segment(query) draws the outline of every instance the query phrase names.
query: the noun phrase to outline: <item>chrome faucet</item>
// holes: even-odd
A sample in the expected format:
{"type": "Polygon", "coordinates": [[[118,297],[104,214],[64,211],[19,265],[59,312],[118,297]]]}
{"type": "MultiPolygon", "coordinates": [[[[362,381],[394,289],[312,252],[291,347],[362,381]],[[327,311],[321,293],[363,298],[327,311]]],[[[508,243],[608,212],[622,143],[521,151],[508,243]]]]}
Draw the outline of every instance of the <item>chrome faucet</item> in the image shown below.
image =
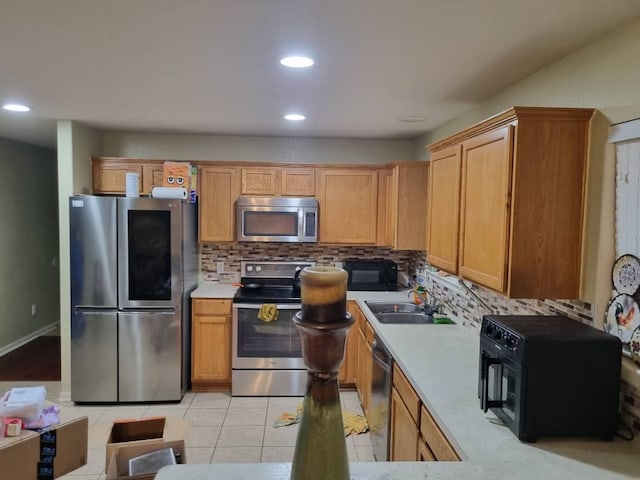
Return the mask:
{"type": "Polygon", "coordinates": [[[438,313],[442,313],[442,303],[444,302],[439,302],[438,297],[431,292],[427,291],[425,287],[420,286],[408,290],[407,295],[411,296],[412,293],[418,296],[420,300],[419,305],[422,310],[429,314],[438,313]]]}

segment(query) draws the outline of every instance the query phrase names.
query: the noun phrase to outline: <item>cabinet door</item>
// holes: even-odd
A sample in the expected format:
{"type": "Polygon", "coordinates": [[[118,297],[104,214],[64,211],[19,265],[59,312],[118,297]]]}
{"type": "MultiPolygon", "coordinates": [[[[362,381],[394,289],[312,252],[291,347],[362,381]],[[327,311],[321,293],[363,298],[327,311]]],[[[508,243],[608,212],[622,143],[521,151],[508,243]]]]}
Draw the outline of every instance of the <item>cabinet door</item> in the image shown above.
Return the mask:
{"type": "Polygon", "coordinates": [[[390,214],[391,210],[390,201],[390,191],[391,171],[385,168],[378,171],[378,198],[377,202],[378,206],[377,229],[377,245],[386,246],[391,246],[393,242],[390,214]]]}
{"type": "Polygon", "coordinates": [[[348,301],[348,311],[351,313],[354,323],[351,327],[348,334],[344,359],[339,371],[338,378],[340,383],[343,384],[355,385],[357,373],[358,349],[358,331],[357,318],[359,310],[357,304],[353,301],[348,301]]]}
{"type": "Polygon", "coordinates": [[[392,180],[393,181],[391,206],[393,210],[391,214],[393,221],[388,223],[393,226],[391,247],[400,250],[426,250],[426,239],[428,180],[429,165],[425,162],[413,162],[409,164],[394,166],[392,180]]]}
{"type": "Polygon", "coordinates": [[[433,265],[451,273],[457,273],[458,248],[459,212],[461,161],[461,144],[435,153],[431,156],[429,187],[427,241],[428,261],[433,265]]]}
{"type": "Polygon", "coordinates": [[[241,168],[241,195],[259,195],[272,196],[277,194],[277,179],[280,173],[279,168],[257,168],[253,167],[249,168],[241,168]]]}
{"type": "Polygon", "coordinates": [[[199,213],[199,239],[200,243],[209,242],[233,241],[235,237],[235,203],[240,191],[239,169],[230,167],[201,167],[199,177],[199,200],[200,204],[199,213]]]}
{"type": "Polygon", "coordinates": [[[419,461],[436,461],[436,458],[433,453],[429,448],[424,441],[420,441],[419,444],[419,461]]]}
{"type": "Polygon", "coordinates": [[[346,168],[342,169],[319,169],[318,192],[320,225],[319,230],[319,243],[338,244],[375,244],[377,231],[377,209],[378,171],[370,169],[355,169],[346,168]]]}
{"type": "Polygon", "coordinates": [[[281,172],[282,178],[281,193],[285,196],[315,196],[315,170],[312,168],[283,168],[281,172]]]}
{"type": "Polygon", "coordinates": [[[141,181],[143,172],[141,164],[94,159],[93,164],[93,192],[105,194],[124,194],[126,189],[125,185],[127,173],[138,173],[138,191],[141,192],[141,181]]]}
{"type": "Polygon", "coordinates": [[[510,219],[510,210],[509,199],[510,191],[513,127],[508,126],[480,135],[463,144],[461,203],[461,222],[460,263],[459,272],[461,276],[500,292],[505,291],[508,256],[508,243],[510,219]]]}
{"type": "Polygon", "coordinates": [[[455,451],[442,432],[429,412],[423,404],[421,408],[420,427],[420,432],[430,451],[438,461],[458,461],[459,458],[455,451]]]}
{"type": "Polygon", "coordinates": [[[192,331],[192,381],[204,381],[229,382],[231,378],[231,302],[227,300],[194,300],[192,331]]]}
{"type": "Polygon", "coordinates": [[[164,167],[163,164],[146,164],[141,168],[143,169],[142,180],[142,194],[146,195],[150,195],[154,187],[161,187],[163,184],[163,171],[164,167]]]}
{"type": "Polygon", "coordinates": [[[418,447],[419,439],[419,434],[418,429],[412,417],[395,388],[392,389],[391,408],[390,447],[390,461],[418,461],[419,457],[418,447]]]}

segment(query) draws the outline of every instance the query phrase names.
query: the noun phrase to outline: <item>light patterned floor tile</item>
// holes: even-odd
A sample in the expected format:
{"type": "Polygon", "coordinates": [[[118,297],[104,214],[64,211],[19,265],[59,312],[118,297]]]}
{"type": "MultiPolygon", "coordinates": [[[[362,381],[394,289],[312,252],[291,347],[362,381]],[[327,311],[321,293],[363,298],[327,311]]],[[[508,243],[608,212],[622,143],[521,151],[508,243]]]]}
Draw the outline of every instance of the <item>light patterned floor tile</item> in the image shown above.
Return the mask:
{"type": "Polygon", "coordinates": [[[189,408],[228,408],[232,397],[228,393],[218,392],[207,392],[205,393],[197,393],[194,397],[189,408]]]}
{"type": "Polygon", "coordinates": [[[188,433],[185,441],[185,445],[190,448],[193,447],[215,448],[217,442],[220,435],[221,426],[217,425],[212,426],[191,426],[188,433]]]}
{"type": "Polygon", "coordinates": [[[261,463],[269,463],[292,462],[295,451],[295,447],[269,447],[265,446],[262,450],[261,463]]]}
{"type": "Polygon", "coordinates": [[[369,432],[356,435],[350,435],[349,438],[352,438],[354,445],[359,446],[371,446],[371,442],[370,433],[369,432]]]}
{"type": "Polygon", "coordinates": [[[374,462],[375,458],[373,452],[373,447],[371,446],[356,445],[355,448],[357,453],[357,457],[358,461],[363,462],[374,462]]]}
{"type": "Polygon", "coordinates": [[[217,447],[227,447],[236,446],[240,447],[249,446],[262,446],[264,435],[264,426],[223,426],[218,440],[217,447]]]}
{"type": "Polygon", "coordinates": [[[132,419],[139,419],[144,416],[148,408],[147,406],[134,407],[126,406],[114,406],[112,407],[107,407],[99,419],[99,422],[112,422],[117,420],[132,419]]]}
{"type": "Polygon", "coordinates": [[[186,413],[184,417],[185,420],[189,421],[190,425],[194,426],[201,425],[223,425],[228,410],[224,409],[208,408],[191,408],[186,413]]]}
{"type": "Polygon", "coordinates": [[[269,401],[268,397],[232,397],[230,402],[229,409],[243,408],[241,409],[252,408],[254,409],[259,408],[266,409],[269,401]]]}
{"type": "Polygon", "coordinates": [[[252,447],[218,447],[215,449],[211,463],[260,463],[262,451],[262,447],[258,446],[252,447]]]}
{"type": "Polygon", "coordinates": [[[254,425],[260,425],[264,427],[266,419],[266,415],[267,411],[265,407],[261,409],[231,409],[227,410],[227,414],[224,421],[224,426],[254,425]]]}
{"type": "Polygon", "coordinates": [[[183,418],[188,410],[187,407],[179,406],[152,405],[150,405],[142,417],[145,418],[160,416],[179,418],[183,418]]]}
{"type": "Polygon", "coordinates": [[[214,449],[212,446],[207,448],[203,447],[191,447],[185,449],[186,457],[186,463],[191,464],[210,464],[214,449]]]}
{"type": "Polygon", "coordinates": [[[278,428],[266,426],[265,431],[263,446],[295,446],[299,429],[299,425],[289,425],[291,426],[277,427],[278,428]]]}

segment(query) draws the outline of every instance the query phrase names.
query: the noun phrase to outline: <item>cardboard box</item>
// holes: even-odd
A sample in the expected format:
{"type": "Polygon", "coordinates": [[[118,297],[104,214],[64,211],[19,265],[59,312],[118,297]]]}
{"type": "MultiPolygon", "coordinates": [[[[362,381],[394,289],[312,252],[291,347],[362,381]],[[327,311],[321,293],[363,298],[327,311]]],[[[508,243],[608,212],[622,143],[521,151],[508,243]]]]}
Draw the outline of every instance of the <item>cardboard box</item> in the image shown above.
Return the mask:
{"type": "Polygon", "coordinates": [[[14,480],[44,480],[55,479],[87,464],[88,417],[84,416],[62,423],[41,433],[25,430],[17,437],[6,438],[0,441],[0,468],[2,472],[2,477],[14,480]]]}
{"type": "Polygon", "coordinates": [[[178,440],[176,441],[157,441],[134,445],[122,445],[117,452],[113,454],[106,470],[106,480],[153,480],[156,473],[141,475],[129,476],[129,460],[143,454],[166,448],[172,448],[175,454],[179,454],[180,463],[186,463],[186,456],[184,440],[178,440]]]}
{"type": "Polygon", "coordinates": [[[113,423],[107,440],[106,448],[105,469],[109,467],[111,457],[124,447],[131,447],[148,444],[155,444],[159,441],[177,441],[186,439],[188,427],[188,423],[182,419],[169,417],[152,417],[140,420],[118,420],[113,423]]]}

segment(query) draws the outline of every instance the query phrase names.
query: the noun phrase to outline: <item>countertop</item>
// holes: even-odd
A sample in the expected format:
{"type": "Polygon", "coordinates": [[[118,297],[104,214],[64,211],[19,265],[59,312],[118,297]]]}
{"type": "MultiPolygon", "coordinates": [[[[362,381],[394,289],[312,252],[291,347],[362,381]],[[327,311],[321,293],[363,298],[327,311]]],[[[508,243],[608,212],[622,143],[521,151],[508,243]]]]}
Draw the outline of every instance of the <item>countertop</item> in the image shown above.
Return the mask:
{"type": "MultiPolygon", "coordinates": [[[[398,462],[352,463],[351,472],[353,479],[421,479],[428,478],[451,479],[567,479],[591,480],[640,478],[640,437],[631,443],[618,438],[610,442],[587,438],[541,439],[535,443],[521,443],[493,414],[481,412],[477,395],[479,344],[477,333],[459,325],[381,325],[366,306],[365,301],[407,301],[406,292],[348,292],[348,299],[357,301],[366,316],[416,390],[418,394],[461,457],[462,462],[398,462]]],[[[207,479],[220,478],[289,479],[290,464],[257,464],[253,465],[187,465],[165,468],[158,474],[157,480],[207,479]]],[[[191,297],[220,298],[226,287],[221,286],[194,292],[191,297]]]]}

